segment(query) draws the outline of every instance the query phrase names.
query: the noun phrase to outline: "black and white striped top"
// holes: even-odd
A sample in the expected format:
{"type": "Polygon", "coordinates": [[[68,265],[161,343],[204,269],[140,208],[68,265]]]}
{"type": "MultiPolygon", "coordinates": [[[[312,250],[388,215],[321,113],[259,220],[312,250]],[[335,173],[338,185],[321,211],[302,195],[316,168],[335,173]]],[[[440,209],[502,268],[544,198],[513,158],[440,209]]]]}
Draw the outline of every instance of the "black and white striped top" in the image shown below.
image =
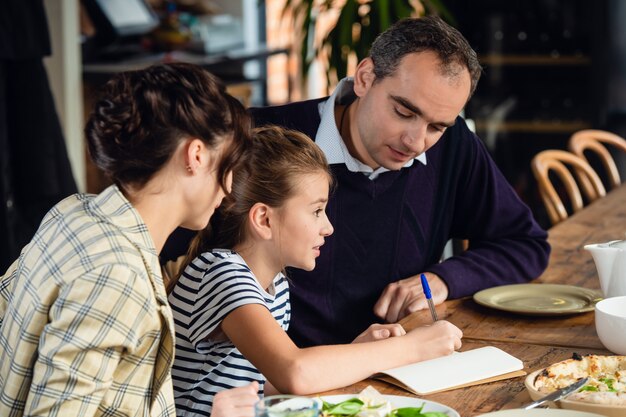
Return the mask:
{"type": "Polygon", "coordinates": [[[241,256],[230,250],[216,249],[199,256],[186,268],[169,297],[174,317],[176,333],[176,354],[172,374],[177,412],[177,416],[200,415],[210,416],[214,394],[222,390],[245,385],[254,380],[260,383],[259,394],[263,394],[265,378],[218,329],[222,320],[236,308],[249,304],[264,304],[284,330],[288,328],[290,317],[289,289],[287,280],[282,273],[278,274],[267,292],[262,288],[241,256]]]}

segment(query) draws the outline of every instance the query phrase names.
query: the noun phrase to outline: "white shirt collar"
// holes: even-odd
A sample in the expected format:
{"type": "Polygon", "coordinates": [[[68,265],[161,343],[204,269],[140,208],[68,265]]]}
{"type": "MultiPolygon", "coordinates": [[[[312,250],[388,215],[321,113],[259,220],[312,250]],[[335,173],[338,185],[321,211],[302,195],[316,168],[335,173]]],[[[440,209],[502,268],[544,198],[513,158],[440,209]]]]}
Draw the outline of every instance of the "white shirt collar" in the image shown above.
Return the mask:
{"type": "MultiPolygon", "coordinates": [[[[343,104],[353,101],[355,97],[353,88],[354,82],[352,77],[348,77],[341,80],[328,100],[320,103],[318,107],[320,113],[321,121],[315,139],[316,144],[321,148],[325,155],[329,164],[345,164],[349,171],[354,172],[361,172],[373,180],[382,173],[390,170],[380,167],[375,170],[359,161],[350,154],[338,130],[335,119],[335,103],[343,104]]],[[[423,153],[408,161],[402,168],[407,168],[413,165],[414,159],[425,165],[427,164],[426,154],[423,153]]]]}

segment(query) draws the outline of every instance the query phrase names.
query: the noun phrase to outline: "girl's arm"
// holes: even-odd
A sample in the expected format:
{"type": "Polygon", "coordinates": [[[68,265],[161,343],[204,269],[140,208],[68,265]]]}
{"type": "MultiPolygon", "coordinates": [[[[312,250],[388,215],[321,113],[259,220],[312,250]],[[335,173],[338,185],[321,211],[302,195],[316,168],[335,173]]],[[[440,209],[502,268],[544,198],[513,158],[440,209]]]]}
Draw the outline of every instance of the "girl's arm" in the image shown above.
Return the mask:
{"type": "Polygon", "coordinates": [[[376,341],[352,344],[319,346],[301,349],[297,347],[264,306],[257,304],[249,304],[236,309],[226,316],[222,322],[222,329],[239,350],[268,380],[280,392],[304,395],[342,387],[364,379],[379,371],[452,353],[456,349],[460,348],[462,332],[449,322],[439,321],[430,326],[422,327],[409,332],[405,335],[376,341]]]}

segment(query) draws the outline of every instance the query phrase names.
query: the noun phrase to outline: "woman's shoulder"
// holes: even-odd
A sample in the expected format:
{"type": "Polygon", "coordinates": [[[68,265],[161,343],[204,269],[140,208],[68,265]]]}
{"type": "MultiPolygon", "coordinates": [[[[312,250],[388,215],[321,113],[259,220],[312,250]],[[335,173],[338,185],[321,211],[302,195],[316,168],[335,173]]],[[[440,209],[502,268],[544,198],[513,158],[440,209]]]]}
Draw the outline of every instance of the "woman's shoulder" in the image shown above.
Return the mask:
{"type": "Polygon", "coordinates": [[[78,214],[84,215],[83,209],[85,202],[93,198],[95,195],[78,193],[66,197],[54,205],[45,215],[41,223],[41,227],[51,223],[57,222],[61,219],[70,216],[74,216],[78,214]]]}
{"type": "Polygon", "coordinates": [[[45,217],[29,245],[23,249],[21,259],[29,265],[31,270],[42,270],[51,269],[58,272],[63,281],[71,280],[74,275],[79,276],[91,271],[105,270],[116,265],[133,271],[141,275],[146,275],[144,257],[158,263],[157,254],[151,246],[145,232],[134,222],[125,224],[126,228],[104,220],[85,209],[95,196],[84,194],[76,194],[63,200],[54,206],[45,217]]]}

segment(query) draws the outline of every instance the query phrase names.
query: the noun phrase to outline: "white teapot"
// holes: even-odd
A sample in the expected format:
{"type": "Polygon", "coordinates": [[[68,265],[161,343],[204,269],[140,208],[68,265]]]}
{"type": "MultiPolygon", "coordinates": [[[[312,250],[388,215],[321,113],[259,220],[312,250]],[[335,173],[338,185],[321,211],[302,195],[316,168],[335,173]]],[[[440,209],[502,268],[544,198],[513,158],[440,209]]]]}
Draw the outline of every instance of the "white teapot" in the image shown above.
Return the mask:
{"type": "Polygon", "coordinates": [[[605,298],[620,296],[626,296],[626,240],[617,240],[606,243],[585,245],[584,249],[590,251],[595,263],[598,273],[601,288],[605,298]]]}

